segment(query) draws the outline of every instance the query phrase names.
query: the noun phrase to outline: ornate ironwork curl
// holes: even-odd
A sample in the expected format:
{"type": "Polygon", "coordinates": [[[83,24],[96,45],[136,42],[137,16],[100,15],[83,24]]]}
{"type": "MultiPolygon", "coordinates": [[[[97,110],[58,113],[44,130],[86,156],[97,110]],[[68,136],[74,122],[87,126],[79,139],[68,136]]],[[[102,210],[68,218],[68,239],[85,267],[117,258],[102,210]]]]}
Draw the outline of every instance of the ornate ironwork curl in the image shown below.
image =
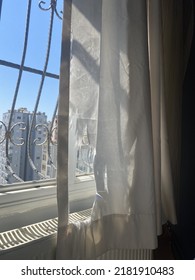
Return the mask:
{"type": "Polygon", "coordinates": [[[57,125],[53,127],[50,132],[50,143],[53,145],[57,146],[57,140],[55,140],[57,139],[53,140],[54,138],[53,137],[54,131],[57,131],[58,127],[57,125]]]}
{"type": "Polygon", "coordinates": [[[58,12],[57,7],[57,0],[50,0],[50,4],[49,7],[45,7],[43,6],[47,4],[46,3],[45,1],[40,1],[39,4],[39,8],[44,11],[50,11],[48,10],[53,9],[57,17],[62,20],[62,16],[59,15],[64,13],[62,11],[58,12]]]}
{"type": "Polygon", "coordinates": [[[15,127],[17,126],[24,125],[24,127],[21,127],[18,129],[22,130],[26,130],[26,126],[24,122],[19,122],[14,124],[10,129],[9,131],[8,129],[4,122],[0,121],[0,122],[4,127],[5,131],[4,135],[0,140],[0,144],[2,144],[5,140],[9,140],[12,144],[16,146],[20,146],[24,145],[25,141],[24,142],[24,138],[19,138],[17,139],[23,141],[20,143],[15,143],[12,136],[13,136],[13,132],[15,127]]]}
{"type": "Polygon", "coordinates": [[[51,155],[51,145],[56,146],[57,146],[57,137],[53,136],[55,135],[54,133],[56,129],[57,131],[58,126],[57,125],[57,120],[56,116],[58,108],[58,100],[57,100],[55,108],[53,113],[52,120],[50,127],[50,129],[48,135],[48,148],[47,146],[48,154],[48,164],[50,164],[56,171],[57,169],[57,168],[54,163],[53,160],[52,156],[51,155]]]}
{"type": "Polygon", "coordinates": [[[36,143],[40,141],[38,138],[34,139],[33,143],[37,146],[41,146],[45,144],[48,140],[49,129],[48,128],[45,124],[37,124],[35,127],[35,131],[38,130],[36,131],[41,131],[41,130],[37,128],[42,127],[46,130],[46,136],[44,140],[40,143],[36,143]]]}
{"type": "MultiPolygon", "coordinates": [[[[86,167],[87,167],[91,170],[93,170],[94,161],[95,155],[95,151],[94,147],[91,146],[90,140],[87,128],[86,130],[83,134],[81,143],[82,143],[78,149],[79,154],[80,152],[80,157],[79,161],[86,167]],[[87,154],[86,154],[85,158],[83,157],[82,148],[83,146],[87,146],[88,148],[87,154]]],[[[82,171],[77,168],[77,171],[80,172],[82,171]]]]}
{"type": "Polygon", "coordinates": [[[3,137],[1,137],[3,135],[0,134],[1,139],[0,137],[0,144],[1,144],[5,141],[7,133],[7,127],[4,122],[0,121],[0,125],[1,123],[0,128],[1,130],[2,128],[2,124],[5,129],[5,132],[3,137]]]}
{"type": "Polygon", "coordinates": [[[17,122],[19,123],[15,123],[10,129],[9,134],[9,138],[11,143],[16,146],[20,146],[24,145],[25,141],[24,142],[24,138],[19,138],[17,139],[21,141],[21,143],[15,143],[12,137],[12,132],[13,132],[15,127],[17,126],[24,125],[23,127],[19,127],[19,129],[23,131],[26,130],[26,126],[24,122],[17,122]]]}

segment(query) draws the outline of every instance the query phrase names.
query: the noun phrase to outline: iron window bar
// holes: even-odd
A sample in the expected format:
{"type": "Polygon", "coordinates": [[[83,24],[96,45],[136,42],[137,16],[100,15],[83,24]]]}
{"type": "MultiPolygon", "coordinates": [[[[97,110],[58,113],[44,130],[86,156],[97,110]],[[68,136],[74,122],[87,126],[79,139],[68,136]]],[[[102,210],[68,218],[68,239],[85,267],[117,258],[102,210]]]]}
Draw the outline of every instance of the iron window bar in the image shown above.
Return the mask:
{"type": "MultiPolygon", "coordinates": [[[[51,4],[49,8],[44,10],[51,10],[50,17],[50,21],[49,32],[47,48],[45,63],[41,80],[39,88],[35,105],[31,122],[30,127],[27,144],[27,154],[29,162],[34,172],[38,174],[40,178],[41,179],[45,179],[45,177],[36,167],[31,155],[31,144],[32,132],[34,127],[36,115],[43,87],[46,75],[45,74],[47,70],[49,59],[50,51],[51,47],[51,43],[53,27],[54,14],[56,9],[56,1],[51,1],[51,4]]],[[[37,138],[33,141],[35,145],[43,145],[50,139],[50,135],[46,125],[39,124],[35,126],[35,130],[36,130],[42,126],[42,127],[46,129],[48,135],[42,143],[37,144],[38,139],[37,138]]],[[[39,3],[39,7],[41,7],[41,3],[46,3],[42,1],[39,3]]]]}
{"type": "MultiPolygon", "coordinates": [[[[14,68],[19,70],[21,66],[19,64],[13,63],[9,61],[3,60],[0,59],[0,65],[2,65],[6,67],[14,68]]],[[[38,69],[33,68],[25,66],[23,66],[23,71],[29,72],[34,74],[43,75],[43,71],[38,69]]],[[[47,72],[45,74],[46,78],[47,77],[55,79],[59,79],[59,75],[53,73],[47,72]]]]}
{"type": "MultiPolygon", "coordinates": [[[[28,42],[29,27],[30,25],[31,8],[32,0],[29,0],[28,3],[27,12],[26,25],[25,32],[25,36],[23,50],[22,58],[19,71],[17,82],[16,86],[13,100],[10,115],[8,125],[6,133],[6,164],[7,168],[12,176],[18,181],[23,181],[20,177],[16,175],[11,165],[11,163],[9,157],[9,141],[12,141],[13,144],[15,144],[12,140],[12,136],[13,128],[14,128],[16,124],[15,123],[14,127],[12,125],[12,120],[18,94],[20,86],[22,76],[23,72],[23,68],[25,61],[28,42]]],[[[18,125],[22,124],[21,121],[18,125]]],[[[25,127],[22,128],[25,129],[25,127]]],[[[23,141],[21,144],[22,145],[23,141]]]]}

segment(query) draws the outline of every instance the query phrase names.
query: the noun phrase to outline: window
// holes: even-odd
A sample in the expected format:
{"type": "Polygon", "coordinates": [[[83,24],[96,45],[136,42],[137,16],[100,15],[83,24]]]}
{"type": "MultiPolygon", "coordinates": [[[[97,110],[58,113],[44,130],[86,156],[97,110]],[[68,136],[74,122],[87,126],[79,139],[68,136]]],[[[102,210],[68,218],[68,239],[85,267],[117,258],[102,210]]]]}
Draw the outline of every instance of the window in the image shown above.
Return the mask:
{"type": "MultiPolygon", "coordinates": [[[[1,96],[0,121],[0,204],[5,203],[4,211],[0,213],[0,232],[6,230],[25,225],[27,221],[26,216],[30,217],[27,223],[32,223],[57,216],[56,193],[57,143],[57,103],[59,84],[60,55],[62,22],[60,18],[63,0],[56,1],[56,6],[47,10],[49,4],[37,1],[17,1],[7,0],[3,2],[1,15],[0,32],[1,39],[0,50],[0,89],[3,93],[1,96]],[[37,212],[37,202],[41,208],[42,203],[47,203],[48,211],[37,212]],[[13,221],[11,217],[16,208],[20,211],[20,218],[13,221]],[[8,205],[13,203],[16,207],[12,213],[8,205]],[[47,39],[50,31],[51,41],[47,39]],[[4,195],[9,191],[9,196],[4,195]],[[25,201],[30,203],[28,207],[25,201]],[[22,198],[23,204],[19,203],[22,198]]],[[[70,189],[75,192],[75,196],[70,194],[72,202],[71,211],[82,209],[86,207],[90,207],[93,201],[94,190],[93,167],[93,153],[87,146],[87,136],[84,130],[82,145],[77,149],[75,145],[77,138],[72,127],[70,131],[70,142],[74,144],[70,146],[70,189]]]]}
{"type": "MultiPolygon", "coordinates": [[[[6,0],[3,4],[0,29],[0,34],[3,39],[3,43],[0,47],[0,76],[1,90],[5,94],[1,96],[0,121],[0,152],[5,152],[4,157],[6,158],[1,157],[0,163],[8,162],[9,167],[7,170],[10,180],[5,184],[13,184],[13,182],[39,180],[44,178],[40,170],[36,169],[36,166],[41,166],[42,157],[37,158],[36,154],[44,150],[49,152],[48,145],[52,145],[49,137],[49,122],[52,122],[52,117],[58,114],[56,108],[57,103],[59,80],[60,49],[62,21],[56,15],[53,8],[46,12],[47,4],[26,0],[17,5],[10,0],[6,0]],[[11,159],[12,155],[6,153],[7,146],[12,146],[12,154],[17,153],[19,158],[23,153],[25,162],[19,175],[14,168],[14,163],[11,159]],[[35,163],[34,159],[39,160],[39,163],[35,163]],[[52,35],[48,40],[48,33],[52,35]],[[14,52],[11,46],[14,44],[14,52]],[[42,28],[38,28],[41,24],[42,28]],[[22,65],[22,70],[19,69],[22,65]],[[26,177],[25,173],[29,174],[26,177]],[[48,59],[45,59],[46,55],[48,59]]],[[[58,9],[62,8],[63,1],[58,0],[58,9]]],[[[4,183],[0,175],[0,185],[4,183]]],[[[49,157],[53,158],[52,152],[49,157]]]]}

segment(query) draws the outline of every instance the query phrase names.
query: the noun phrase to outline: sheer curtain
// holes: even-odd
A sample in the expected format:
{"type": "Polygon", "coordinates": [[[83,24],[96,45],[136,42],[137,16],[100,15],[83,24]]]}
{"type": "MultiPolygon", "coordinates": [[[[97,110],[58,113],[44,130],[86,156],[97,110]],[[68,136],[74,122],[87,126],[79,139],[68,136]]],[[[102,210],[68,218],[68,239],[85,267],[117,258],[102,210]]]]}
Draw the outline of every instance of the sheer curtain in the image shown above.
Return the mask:
{"type": "Polygon", "coordinates": [[[157,235],[161,234],[161,225],[168,220],[172,223],[176,223],[175,202],[174,200],[179,171],[179,160],[180,142],[175,139],[180,139],[181,89],[184,71],[183,44],[184,40],[182,31],[183,21],[183,1],[168,0],[164,1],[158,0],[101,0],[66,0],[64,10],[62,49],[58,126],[58,164],[57,187],[59,219],[57,253],[57,259],[95,259],[110,249],[155,249],[157,245],[157,235]],[[82,222],[68,223],[68,189],[70,168],[68,164],[69,158],[68,147],[72,145],[68,132],[75,122],[75,132],[77,136],[77,146],[81,144],[83,132],[87,131],[89,145],[95,151],[94,172],[97,193],[90,218],[82,222]]]}

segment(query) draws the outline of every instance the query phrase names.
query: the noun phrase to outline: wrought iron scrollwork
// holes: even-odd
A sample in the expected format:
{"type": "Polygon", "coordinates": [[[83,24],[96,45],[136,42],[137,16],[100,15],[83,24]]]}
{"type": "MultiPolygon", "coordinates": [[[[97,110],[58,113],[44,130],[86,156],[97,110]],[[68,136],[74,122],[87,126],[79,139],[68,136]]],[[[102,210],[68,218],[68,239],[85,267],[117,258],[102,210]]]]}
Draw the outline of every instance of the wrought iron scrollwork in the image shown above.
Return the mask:
{"type": "Polygon", "coordinates": [[[1,126],[0,127],[0,128],[4,127],[4,133],[1,132],[0,144],[2,144],[5,140],[6,144],[6,165],[5,167],[8,171],[9,169],[10,174],[18,181],[24,181],[16,174],[15,173],[13,169],[12,169],[10,160],[9,155],[9,150],[10,146],[9,145],[9,141],[12,145],[17,146],[23,146],[25,142],[23,137],[17,139],[22,142],[17,144],[13,138],[14,133],[13,133],[16,126],[19,126],[19,130],[25,130],[26,128],[25,123],[21,122],[15,123],[14,126],[13,124],[9,130],[8,128],[4,122],[0,121],[1,126]]]}
{"type": "Polygon", "coordinates": [[[18,138],[19,141],[21,141],[21,143],[18,143],[14,142],[14,140],[12,138],[13,133],[11,132],[13,132],[15,127],[18,126],[19,126],[19,130],[23,131],[26,130],[26,126],[24,122],[19,122],[17,123],[16,123],[10,128],[9,135],[8,134],[11,143],[16,146],[20,146],[24,145],[25,141],[24,142],[24,138],[18,138]],[[24,126],[21,126],[22,125],[24,126]]]}
{"type": "Polygon", "coordinates": [[[0,121],[0,131],[1,131],[3,126],[5,131],[4,133],[1,132],[0,135],[0,144],[2,144],[5,140],[7,136],[7,127],[4,122],[0,121]]]}
{"type": "Polygon", "coordinates": [[[35,127],[35,131],[38,130],[36,131],[40,131],[39,127],[40,129],[41,127],[45,129],[46,133],[45,137],[46,136],[44,140],[43,139],[41,143],[40,140],[41,139],[35,138],[33,142],[33,143],[38,146],[42,146],[43,145],[47,142],[48,138],[47,136],[49,132],[48,127],[44,124],[37,124],[35,127]]]}
{"type": "Polygon", "coordinates": [[[40,1],[39,4],[39,8],[44,11],[50,11],[48,10],[53,9],[58,18],[62,20],[62,16],[59,14],[63,14],[63,13],[62,11],[58,12],[57,7],[57,0],[50,0],[50,4],[49,7],[44,7],[44,5],[48,4],[44,1],[40,1]]]}

